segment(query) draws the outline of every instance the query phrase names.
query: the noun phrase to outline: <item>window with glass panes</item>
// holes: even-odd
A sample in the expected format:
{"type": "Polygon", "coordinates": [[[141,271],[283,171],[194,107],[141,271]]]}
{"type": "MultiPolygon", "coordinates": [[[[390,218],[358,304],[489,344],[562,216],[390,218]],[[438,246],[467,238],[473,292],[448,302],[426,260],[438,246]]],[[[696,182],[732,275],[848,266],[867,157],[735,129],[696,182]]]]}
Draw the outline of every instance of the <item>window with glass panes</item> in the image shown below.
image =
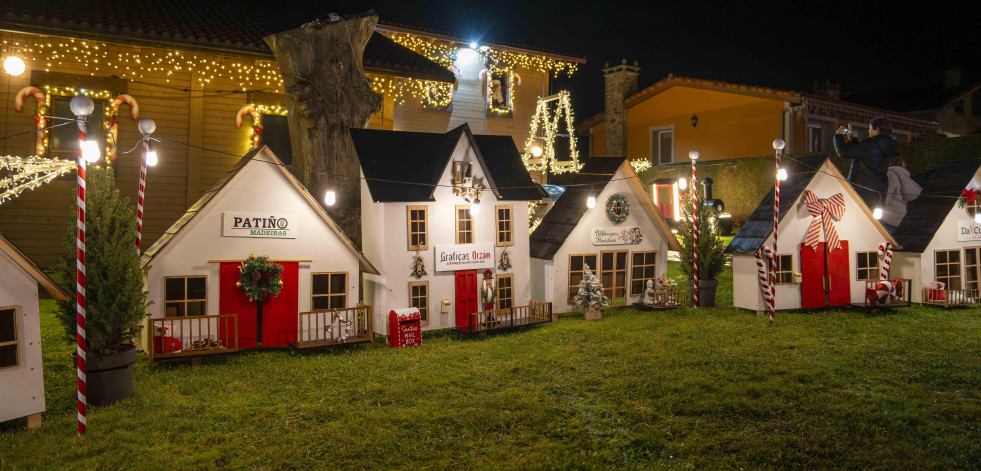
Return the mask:
{"type": "Polygon", "coordinates": [[[779,254],[775,259],[774,276],[777,284],[788,284],[793,282],[793,263],[791,254],[779,254]]]}
{"type": "Polygon", "coordinates": [[[473,222],[469,205],[458,205],[454,208],[456,209],[456,244],[468,244],[473,243],[473,222]]]}
{"type": "Polygon", "coordinates": [[[408,233],[408,250],[424,250],[428,249],[428,210],[427,206],[417,205],[407,205],[408,233]]]}
{"type": "MultiPolygon", "coordinates": [[[[79,131],[77,126],[72,124],[52,128],[49,132],[49,148],[53,156],[72,157],[77,155],[79,143],[79,131]]],[[[103,129],[103,123],[104,101],[94,100],[94,112],[89,116],[85,134],[86,140],[93,140],[99,144],[100,152],[104,152],[103,129]]],[[[52,116],[69,119],[74,123],[75,117],[70,108],[71,97],[63,97],[57,96],[51,98],[52,104],[51,110],[52,116]]],[[[70,121],[58,120],[53,120],[51,124],[60,124],[70,121]]]]}
{"type": "Polygon", "coordinates": [[[638,251],[631,254],[632,259],[631,270],[631,296],[643,296],[646,289],[646,284],[647,280],[653,280],[656,276],[656,261],[657,251],[638,251]]]}
{"type": "Polygon", "coordinates": [[[965,288],[971,290],[978,290],[981,286],[981,247],[968,247],[964,249],[965,275],[965,288]]]}
{"type": "Polygon", "coordinates": [[[968,214],[971,218],[974,218],[981,208],[981,199],[976,199],[969,203],[965,203],[965,209],[968,214]]]}
{"type": "Polygon", "coordinates": [[[651,129],[650,158],[652,164],[656,165],[669,163],[673,162],[674,143],[673,138],[673,125],[667,127],[655,128],[651,129]]]}
{"type": "Polygon", "coordinates": [[[624,305],[626,300],[627,251],[608,251],[600,253],[600,265],[599,278],[609,302],[611,306],[624,305]]]}
{"type": "Polygon", "coordinates": [[[856,252],[856,260],[857,280],[879,280],[879,267],[878,252],[856,252]]]}
{"type": "Polygon", "coordinates": [[[408,283],[409,291],[409,296],[410,306],[419,309],[422,324],[425,325],[429,323],[428,311],[429,303],[429,281],[417,281],[408,283]]]}
{"type": "Polygon", "coordinates": [[[0,308],[0,369],[19,365],[19,342],[18,309],[14,307],[0,308]]]}
{"type": "Polygon", "coordinates": [[[207,315],[207,276],[186,276],[184,277],[165,277],[165,317],[198,316],[207,315]]]}
{"type": "Polygon", "coordinates": [[[513,306],[513,276],[509,274],[498,275],[497,284],[497,309],[511,309],[513,306]]]}
{"type": "Polygon", "coordinates": [[[512,205],[496,205],[497,221],[497,246],[508,246],[513,245],[512,216],[512,205]]]}
{"type": "Polygon", "coordinates": [[[962,289],[961,280],[961,262],[959,250],[937,250],[935,253],[935,275],[936,281],[944,283],[946,289],[962,289]]]}
{"type": "Polygon", "coordinates": [[[314,310],[331,309],[341,309],[347,307],[347,272],[335,272],[331,273],[312,273],[312,306],[314,310]]]}
{"type": "Polygon", "coordinates": [[[578,293],[579,285],[583,278],[584,268],[587,264],[594,275],[597,273],[597,254],[578,254],[576,255],[570,255],[569,275],[568,278],[569,282],[568,299],[568,303],[574,303],[574,296],[578,293]]]}

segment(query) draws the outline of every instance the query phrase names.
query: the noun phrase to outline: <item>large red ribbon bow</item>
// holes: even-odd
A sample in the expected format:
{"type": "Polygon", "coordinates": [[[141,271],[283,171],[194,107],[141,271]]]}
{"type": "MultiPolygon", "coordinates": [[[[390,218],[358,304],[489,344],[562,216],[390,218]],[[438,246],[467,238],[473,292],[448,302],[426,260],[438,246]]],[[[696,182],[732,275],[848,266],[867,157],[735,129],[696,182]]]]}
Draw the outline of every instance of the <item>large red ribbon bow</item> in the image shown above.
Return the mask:
{"type": "Polygon", "coordinates": [[[804,197],[805,208],[813,218],[807,231],[805,244],[816,252],[822,225],[824,230],[828,251],[841,247],[834,221],[841,220],[845,209],[843,196],[840,192],[826,199],[819,198],[809,190],[805,190],[804,197]]]}

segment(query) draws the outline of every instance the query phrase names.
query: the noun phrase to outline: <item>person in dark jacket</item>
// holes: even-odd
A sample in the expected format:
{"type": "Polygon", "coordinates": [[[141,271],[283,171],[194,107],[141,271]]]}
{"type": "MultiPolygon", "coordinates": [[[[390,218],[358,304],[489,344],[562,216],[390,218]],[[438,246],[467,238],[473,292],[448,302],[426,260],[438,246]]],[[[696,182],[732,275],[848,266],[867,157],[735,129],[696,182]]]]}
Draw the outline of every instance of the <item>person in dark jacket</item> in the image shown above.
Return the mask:
{"type": "Polygon", "coordinates": [[[848,136],[846,127],[840,128],[834,137],[834,146],[839,156],[852,160],[851,167],[847,181],[853,184],[856,191],[870,208],[880,207],[883,203],[882,198],[887,189],[887,173],[891,160],[897,149],[898,142],[891,138],[892,128],[890,121],[884,117],[876,117],[869,122],[869,138],[861,141],[852,139],[848,136]]]}

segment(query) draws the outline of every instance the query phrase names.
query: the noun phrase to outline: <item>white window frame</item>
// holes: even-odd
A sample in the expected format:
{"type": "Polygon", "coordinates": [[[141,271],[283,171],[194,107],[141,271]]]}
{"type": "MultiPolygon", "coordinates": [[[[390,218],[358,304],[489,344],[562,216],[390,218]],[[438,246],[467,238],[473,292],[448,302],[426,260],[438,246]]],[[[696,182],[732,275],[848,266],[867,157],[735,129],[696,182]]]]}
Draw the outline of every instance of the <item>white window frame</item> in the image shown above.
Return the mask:
{"type": "Polygon", "coordinates": [[[663,163],[673,163],[674,161],[676,139],[675,124],[669,124],[671,125],[657,126],[651,126],[649,129],[649,159],[652,164],[658,165],[663,164],[660,160],[655,161],[654,155],[656,146],[659,144],[659,140],[654,138],[662,131],[671,131],[672,136],[671,145],[671,157],[669,161],[663,163]]]}

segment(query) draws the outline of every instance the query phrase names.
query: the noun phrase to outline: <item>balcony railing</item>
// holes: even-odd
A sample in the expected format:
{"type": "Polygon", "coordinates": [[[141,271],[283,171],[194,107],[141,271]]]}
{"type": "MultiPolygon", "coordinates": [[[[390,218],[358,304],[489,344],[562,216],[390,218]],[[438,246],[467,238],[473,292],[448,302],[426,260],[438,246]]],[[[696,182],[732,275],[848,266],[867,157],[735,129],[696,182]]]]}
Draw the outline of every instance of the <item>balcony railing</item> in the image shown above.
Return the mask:
{"type": "Polygon", "coordinates": [[[924,288],[922,292],[922,303],[928,305],[932,305],[944,307],[951,307],[981,304],[981,290],[975,289],[938,289],[924,288]]]}
{"type": "Polygon", "coordinates": [[[239,349],[237,316],[233,314],[156,318],[150,320],[150,327],[147,334],[148,342],[147,350],[150,361],[178,357],[195,356],[234,352],[239,349]]]}
{"type": "Polygon", "coordinates": [[[295,348],[302,349],[368,342],[372,341],[373,334],[372,327],[372,307],[365,305],[359,305],[355,307],[340,309],[317,310],[299,313],[297,341],[289,345],[295,348]]]}
{"type": "Polygon", "coordinates": [[[457,330],[466,333],[476,333],[492,331],[551,322],[552,318],[552,304],[548,302],[532,300],[529,305],[502,309],[498,309],[474,313],[469,316],[469,325],[457,326],[457,330]]]}

